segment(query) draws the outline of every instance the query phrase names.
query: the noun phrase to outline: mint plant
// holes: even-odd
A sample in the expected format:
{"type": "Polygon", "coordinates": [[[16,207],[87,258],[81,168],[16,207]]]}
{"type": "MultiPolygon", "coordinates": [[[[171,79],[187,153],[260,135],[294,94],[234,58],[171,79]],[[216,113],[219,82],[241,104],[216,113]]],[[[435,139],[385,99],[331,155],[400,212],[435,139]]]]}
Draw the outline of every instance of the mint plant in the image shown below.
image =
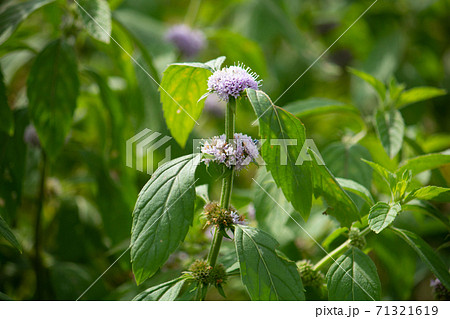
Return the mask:
{"type": "MultiPolygon", "coordinates": [[[[219,173],[222,185],[221,197],[200,207],[205,225],[210,226],[213,234],[209,251],[197,260],[176,279],[148,289],[136,296],[135,300],[204,300],[209,289],[214,287],[225,297],[224,287],[228,277],[238,274],[252,300],[303,300],[313,290],[320,299],[328,295],[328,300],[381,300],[381,284],[375,264],[368,255],[370,247],[365,238],[385,232],[392,232],[411,246],[445,287],[450,288],[450,276],[447,267],[428,244],[413,232],[392,226],[397,216],[411,210],[426,211],[449,227],[448,219],[424,201],[449,201],[450,189],[436,186],[414,187],[413,177],[423,171],[441,166],[449,161],[449,154],[425,154],[434,161],[415,158],[409,160],[394,172],[374,162],[363,160],[379,177],[387,196],[377,202],[369,189],[352,179],[335,177],[323,162],[316,148],[303,148],[307,137],[305,127],[298,117],[275,105],[266,93],[260,90],[260,82],[255,74],[241,66],[222,67],[225,58],[221,57],[205,63],[181,63],[169,65],[163,76],[164,90],[160,91],[167,124],[174,138],[184,147],[192,126],[184,122],[199,120],[205,97],[214,92],[226,103],[224,134],[203,141],[200,152],[174,159],[159,168],[140,192],[133,215],[131,258],[136,282],[140,284],[153,275],[167,260],[185,238],[193,221],[196,206],[196,170],[201,164],[219,173]],[[337,234],[347,234],[348,238],[316,263],[306,260],[293,262],[278,251],[277,233],[270,234],[248,223],[232,205],[233,180],[237,172],[245,174],[244,168],[253,162],[261,165],[260,170],[267,172],[262,184],[272,181],[277,187],[267,191],[256,179],[255,184],[261,187],[262,197],[267,197],[282,208],[287,215],[297,223],[293,215],[285,210],[277,200],[281,199],[306,222],[312,209],[313,196],[321,197],[327,205],[326,214],[340,223],[337,234]],[[236,113],[247,98],[252,106],[259,125],[261,143],[236,131],[236,113]],[[236,263],[227,269],[221,263],[220,252],[224,236],[234,242],[236,263]],[[180,97],[183,107],[167,97],[169,95],[180,97]],[[275,199],[271,194],[282,191],[275,199]],[[184,74],[183,80],[175,77],[184,74]],[[263,161],[258,161],[260,151],[263,161]]],[[[371,84],[379,95],[380,106],[373,116],[376,133],[389,158],[394,158],[402,148],[405,125],[398,109],[412,102],[442,94],[442,90],[423,88],[404,91],[403,87],[392,80],[388,88],[380,81],[361,71],[351,70],[351,72],[371,84]]],[[[255,204],[257,221],[263,207],[255,204]]],[[[326,106],[317,104],[308,109],[317,111],[326,106]]]]}

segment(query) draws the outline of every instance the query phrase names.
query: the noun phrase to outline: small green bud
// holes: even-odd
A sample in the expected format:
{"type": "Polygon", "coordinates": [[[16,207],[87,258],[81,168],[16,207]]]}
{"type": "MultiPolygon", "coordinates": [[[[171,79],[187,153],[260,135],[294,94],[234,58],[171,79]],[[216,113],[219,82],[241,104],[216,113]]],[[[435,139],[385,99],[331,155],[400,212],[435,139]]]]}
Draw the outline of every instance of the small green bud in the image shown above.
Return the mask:
{"type": "Polygon", "coordinates": [[[320,287],[324,282],[324,276],[320,271],[314,270],[314,267],[312,263],[308,260],[303,260],[298,262],[297,261],[297,265],[300,276],[304,285],[307,286],[316,287],[320,287]]]}
{"type": "Polygon", "coordinates": [[[358,228],[351,228],[349,232],[350,246],[360,249],[364,248],[366,245],[366,241],[364,236],[361,236],[360,231],[358,228]]]}
{"type": "Polygon", "coordinates": [[[210,266],[205,260],[196,260],[189,268],[189,273],[195,281],[197,281],[205,285],[209,285],[208,284],[216,286],[222,285],[226,283],[227,276],[225,268],[222,264],[218,264],[214,267],[210,266]]]}

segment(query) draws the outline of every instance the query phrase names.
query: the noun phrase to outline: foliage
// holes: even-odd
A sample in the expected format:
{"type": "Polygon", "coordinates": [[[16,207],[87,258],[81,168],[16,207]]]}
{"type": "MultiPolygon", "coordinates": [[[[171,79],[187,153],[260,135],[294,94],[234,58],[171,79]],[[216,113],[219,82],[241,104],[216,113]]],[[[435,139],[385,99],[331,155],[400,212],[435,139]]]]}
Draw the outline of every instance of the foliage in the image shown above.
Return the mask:
{"type": "MultiPolygon", "coordinates": [[[[431,280],[439,279],[442,290],[450,289],[449,260],[450,142],[447,84],[449,80],[447,30],[449,26],[446,1],[377,3],[352,27],[351,23],[372,3],[364,1],[236,1],[159,1],[10,0],[0,6],[0,299],[27,300],[345,300],[432,299],[431,280]],[[257,73],[254,87],[238,87],[238,97],[218,100],[208,85],[208,78],[224,67],[236,66],[246,73],[243,63],[257,73]],[[197,56],[188,56],[165,36],[170,25],[184,21],[208,40],[197,56]],[[237,132],[253,137],[234,144],[229,141],[206,152],[204,140],[225,134],[216,141],[225,141],[237,132]],[[236,157],[244,170],[227,165],[236,157]],[[214,203],[217,215],[206,210],[214,203]],[[260,157],[250,150],[257,145],[260,157]]],[[[226,81],[234,81],[232,71],[226,81]]],[[[227,94],[228,82],[221,93],[227,94]]]]}

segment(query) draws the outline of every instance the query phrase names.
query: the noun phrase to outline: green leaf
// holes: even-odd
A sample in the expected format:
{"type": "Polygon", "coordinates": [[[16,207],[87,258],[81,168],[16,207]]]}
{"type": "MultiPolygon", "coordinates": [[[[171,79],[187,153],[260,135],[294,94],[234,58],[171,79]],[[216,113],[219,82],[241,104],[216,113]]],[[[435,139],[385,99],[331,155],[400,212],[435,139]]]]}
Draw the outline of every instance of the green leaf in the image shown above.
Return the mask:
{"type": "MultiPolygon", "coordinates": [[[[290,219],[289,215],[293,215],[295,211],[291,204],[286,199],[281,189],[278,188],[270,173],[262,165],[259,169],[255,179],[255,184],[253,187],[254,192],[253,201],[256,213],[255,217],[258,223],[258,228],[276,237],[281,246],[293,241],[298,234],[287,225],[290,219]]],[[[296,224],[295,228],[299,228],[296,224]]]]}
{"type": "Polygon", "coordinates": [[[384,101],[386,96],[386,88],[384,84],[379,80],[369,74],[355,69],[349,68],[349,72],[357,76],[362,79],[373,87],[378,94],[381,100],[384,101]]]}
{"type": "Polygon", "coordinates": [[[0,216],[0,234],[17,249],[21,252],[22,252],[22,248],[20,244],[14,235],[12,231],[9,227],[5,220],[0,216]]]}
{"type": "Polygon", "coordinates": [[[435,97],[440,96],[447,94],[446,90],[433,87],[417,87],[409,90],[405,91],[400,95],[399,99],[396,104],[396,108],[401,108],[405,106],[413,103],[430,99],[435,97]]]}
{"type": "Polygon", "coordinates": [[[164,116],[168,127],[172,135],[179,145],[184,147],[189,136],[204,107],[204,99],[198,101],[207,91],[207,80],[212,73],[212,69],[208,65],[199,63],[188,63],[184,64],[172,64],[164,71],[160,88],[159,88],[161,100],[163,106],[164,116]]]}
{"type": "Polygon", "coordinates": [[[54,1],[55,0],[30,0],[30,1],[18,3],[14,5],[9,6],[7,9],[0,13],[0,45],[4,43],[13,33],[18,26],[22,22],[32,13],[43,6],[54,1]]]}
{"type": "Polygon", "coordinates": [[[446,154],[434,153],[435,154],[430,154],[418,156],[414,158],[408,160],[396,171],[401,173],[408,169],[412,171],[413,176],[427,170],[438,168],[442,166],[450,164],[450,154],[446,154]]]}
{"type": "Polygon", "coordinates": [[[140,193],[133,214],[133,221],[131,241],[131,258],[133,271],[137,284],[152,276],[175,250],[184,239],[193,220],[195,198],[195,172],[200,159],[199,153],[181,157],[166,163],[157,169],[140,193]]]}
{"type": "Polygon", "coordinates": [[[378,110],[376,114],[376,126],[378,135],[383,146],[386,152],[389,156],[391,158],[395,157],[402,147],[405,125],[401,113],[397,110],[394,109],[390,110],[378,110]]]}
{"type": "Polygon", "coordinates": [[[368,221],[369,223],[369,227],[377,234],[390,225],[395,219],[397,215],[401,210],[401,206],[400,203],[394,203],[390,204],[383,202],[379,202],[372,206],[369,212],[369,217],[368,221]]]}
{"type": "MultiPolygon", "coordinates": [[[[314,156],[311,156],[314,158],[313,163],[313,178],[314,192],[315,196],[323,196],[328,205],[327,214],[336,218],[341,224],[343,226],[349,227],[353,222],[360,219],[358,209],[353,201],[340,185],[336,179],[326,166],[318,164],[314,156]]],[[[312,154],[313,151],[309,150],[312,154]]]]}
{"type": "Polygon", "coordinates": [[[132,301],[174,301],[178,296],[185,282],[182,278],[176,278],[176,279],[169,281],[147,289],[136,296],[132,301]]]}
{"type": "Polygon", "coordinates": [[[373,160],[368,150],[364,147],[358,144],[349,145],[341,142],[336,142],[328,145],[322,152],[323,158],[331,172],[336,176],[353,180],[361,184],[366,187],[370,187],[372,180],[372,170],[363,163],[360,159],[373,160]]]}
{"type": "Polygon", "coordinates": [[[83,26],[87,31],[93,38],[106,43],[110,43],[111,25],[111,13],[109,5],[106,0],[78,0],[77,9],[80,15],[83,22],[83,26]]]}
{"type": "Polygon", "coordinates": [[[324,114],[328,114],[332,112],[349,112],[359,114],[359,110],[352,105],[347,104],[342,102],[325,98],[321,98],[313,97],[304,100],[300,100],[292,102],[288,104],[284,107],[285,110],[301,118],[307,116],[324,114]]]}
{"type": "Polygon", "coordinates": [[[352,301],[375,300],[380,300],[381,290],[381,284],[377,272],[376,267],[372,260],[365,254],[357,248],[352,247],[333,264],[327,273],[327,283],[329,300],[352,301]]]}
{"type": "Polygon", "coordinates": [[[443,284],[450,290],[450,274],[448,268],[442,260],[425,241],[416,234],[406,230],[396,228],[392,228],[392,230],[409,244],[416,252],[422,260],[443,284]]]}
{"type": "Polygon", "coordinates": [[[37,56],[31,69],[27,84],[28,89],[27,92],[29,103],[29,110],[30,116],[34,124],[42,145],[50,157],[55,157],[60,150],[71,127],[73,114],[76,107],[76,102],[79,90],[79,82],[77,70],[77,62],[74,53],[74,49],[67,44],[61,39],[49,43],[37,56]]]}
{"type": "Polygon", "coordinates": [[[263,300],[304,300],[305,296],[303,290],[303,285],[295,264],[279,256],[275,250],[278,244],[271,236],[264,232],[255,228],[247,226],[237,226],[235,230],[235,244],[241,271],[241,278],[252,300],[260,301],[263,300]]]}
{"type": "Polygon", "coordinates": [[[444,215],[441,211],[431,204],[425,201],[417,200],[413,200],[408,203],[409,204],[402,205],[402,210],[405,211],[411,211],[415,212],[424,213],[430,216],[435,218],[440,221],[450,230],[450,222],[447,216],[444,215]]]}
{"type": "Polygon", "coordinates": [[[305,161],[300,162],[297,160],[302,158],[302,148],[305,143],[306,135],[305,129],[303,123],[297,118],[288,112],[274,105],[270,99],[264,92],[247,89],[247,95],[251,103],[258,118],[261,138],[266,140],[261,147],[261,154],[267,166],[267,170],[270,171],[278,187],[281,188],[286,198],[302,216],[306,221],[309,216],[312,203],[312,190],[311,167],[310,163],[305,161]],[[288,143],[295,143],[295,145],[288,145],[288,143]]]}
{"type": "Polygon", "coordinates": [[[341,187],[345,190],[353,193],[364,199],[365,202],[371,206],[374,204],[374,200],[371,194],[367,188],[360,184],[352,180],[343,178],[336,178],[337,181],[341,187]]]}
{"type": "Polygon", "coordinates": [[[408,202],[413,199],[429,200],[441,202],[450,202],[450,188],[447,188],[435,186],[427,186],[415,190],[410,193],[405,200],[405,202],[408,202]]]}
{"type": "Polygon", "coordinates": [[[394,188],[396,183],[396,176],[391,172],[382,166],[376,163],[362,159],[363,163],[364,162],[373,168],[375,172],[380,175],[382,179],[386,184],[389,188],[394,188]]]}
{"type": "Polygon", "coordinates": [[[0,66],[0,131],[3,131],[9,135],[12,135],[14,131],[14,123],[12,110],[9,108],[6,92],[6,87],[4,81],[3,73],[0,66]]]}

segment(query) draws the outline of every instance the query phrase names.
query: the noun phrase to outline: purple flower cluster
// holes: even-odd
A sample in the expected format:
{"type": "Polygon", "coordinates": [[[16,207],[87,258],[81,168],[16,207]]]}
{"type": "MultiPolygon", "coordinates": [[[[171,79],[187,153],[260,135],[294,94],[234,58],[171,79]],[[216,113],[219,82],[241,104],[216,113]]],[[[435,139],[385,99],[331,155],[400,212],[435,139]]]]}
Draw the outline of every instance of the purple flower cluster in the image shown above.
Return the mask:
{"type": "Polygon", "coordinates": [[[207,156],[201,160],[207,165],[211,162],[215,162],[224,164],[229,168],[234,166],[237,172],[254,161],[259,157],[259,153],[257,145],[257,141],[253,140],[249,136],[239,133],[234,133],[234,139],[230,141],[226,141],[226,138],[224,134],[220,136],[216,136],[207,141],[205,141],[201,148],[201,152],[207,156]]]}
{"type": "Polygon", "coordinates": [[[208,91],[217,93],[217,94],[221,100],[228,101],[230,97],[238,98],[245,89],[250,88],[256,90],[259,88],[261,80],[257,80],[258,75],[247,68],[243,69],[243,65],[239,65],[237,66],[232,66],[223,68],[213,73],[208,80],[208,91]]]}
{"type": "Polygon", "coordinates": [[[191,29],[189,26],[182,24],[171,26],[167,32],[165,37],[167,41],[175,45],[184,56],[189,57],[195,56],[198,52],[204,48],[206,44],[206,39],[204,34],[201,30],[195,29],[191,29]]]}

